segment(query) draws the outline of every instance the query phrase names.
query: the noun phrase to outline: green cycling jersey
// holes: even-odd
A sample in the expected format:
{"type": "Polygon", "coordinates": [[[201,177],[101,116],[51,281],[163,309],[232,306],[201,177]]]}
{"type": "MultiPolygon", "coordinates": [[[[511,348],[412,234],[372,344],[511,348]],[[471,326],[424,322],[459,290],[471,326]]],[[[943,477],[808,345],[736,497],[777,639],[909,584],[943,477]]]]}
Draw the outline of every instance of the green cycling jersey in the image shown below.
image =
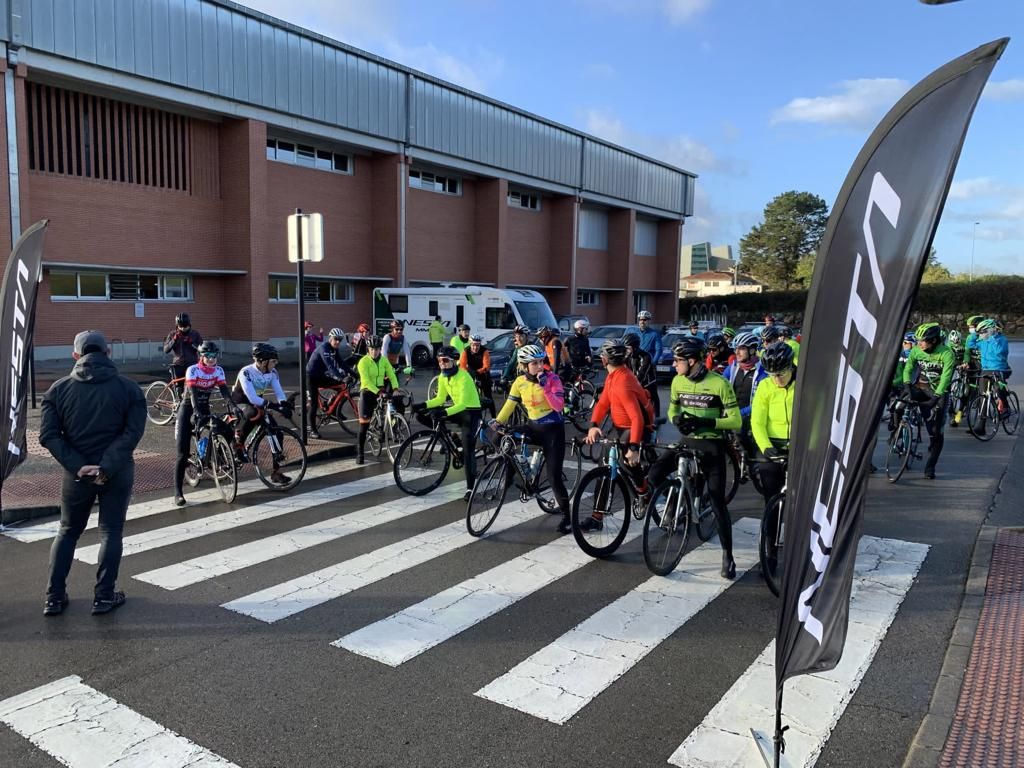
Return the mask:
{"type": "Polygon", "coordinates": [[[918,372],[917,384],[928,388],[937,396],[945,395],[949,390],[956,362],[952,350],[945,344],[939,344],[930,352],[926,352],[919,347],[913,347],[904,366],[902,383],[911,384],[915,368],[918,372]]]}
{"type": "Polygon", "coordinates": [[[710,418],[715,420],[715,427],[708,429],[699,429],[693,433],[692,437],[706,439],[722,438],[722,431],[739,430],[742,426],[742,418],[733,387],[722,375],[708,371],[696,382],[683,375],[677,375],[672,379],[670,402],[668,408],[668,418],[673,421],[679,415],[684,414],[695,417],[710,418]]]}

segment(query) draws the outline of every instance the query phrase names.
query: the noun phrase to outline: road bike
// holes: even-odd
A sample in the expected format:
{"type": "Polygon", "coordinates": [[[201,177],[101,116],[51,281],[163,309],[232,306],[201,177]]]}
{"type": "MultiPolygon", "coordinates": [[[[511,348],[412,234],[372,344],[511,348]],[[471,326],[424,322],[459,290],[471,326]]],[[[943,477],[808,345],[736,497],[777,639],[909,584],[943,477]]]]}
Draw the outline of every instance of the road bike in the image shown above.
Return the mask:
{"type": "Polygon", "coordinates": [[[979,373],[957,368],[954,372],[950,387],[949,398],[950,404],[948,416],[950,426],[958,427],[978,391],[977,385],[979,373]]]}
{"type": "Polygon", "coordinates": [[[376,406],[370,420],[366,437],[366,452],[376,457],[380,457],[386,451],[389,461],[394,462],[400,447],[409,437],[411,432],[408,422],[399,409],[404,410],[411,403],[412,397],[406,390],[398,389],[389,395],[383,391],[378,394],[376,406]]]}
{"type": "Polygon", "coordinates": [[[300,483],[307,469],[307,451],[297,430],[279,425],[271,412],[292,412],[298,393],[293,393],[283,404],[268,402],[257,410],[257,414],[252,420],[256,424],[245,440],[243,445],[245,454],[253,465],[260,480],[270,489],[284,491],[290,490],[300,483]]]}
{"type": "Polygon", "coordinates": [[[914,459],[919,459],[923,456],[917,451],[922,439],[923,419],[918,404],[908,398],[899,398],[894,405],[890,416],[893,427],[889,435],[885,467],[886,475],[889,482],[894,483],[898,481],[907,468],[911,467],[914,459]]]}
{"type": "Polygon", "coordinates": [[[358,388],[353,379],[347,378],[333,385],[319,388],[319,407],[315,421],[315,427],[317,431],[331,423],[337,423],[348,435],[356,435],[359,429],[358,424],[358,403],[359,393],[358,388]]]}
{"type": "Polygon", "coordinates": [[[725,464],[726,468],[725,489],[725,500],[727,504],[732,501],[736,494],[740,485],[750,480],[760,494],[760,483],[756,469],[756,464],[750,460],[744,447],[740,441],[738,433],[728,432],[725,444],[725,464]]]}
{"type": "Polygon", "coordinates": [[[144,392],[147,405],[147,419],[155,425],[162,426],[171,422],[176,416],[182,400],[179,389],[184,387],[185,377],[174,377],[174,367],[169,368],[170,381],[155,381],[148,385],[144,392]]]}
{"type": "MultiPolygon", "coordinates": [[[[451,469],[461,469],[464,465],[463,446],[459,434],[450,430],[445,419],[439,419],[433,428],[420,430],[408,437],[398,449],[394,460],[393,473],[397,486],[406,493],[416,496],[425,495],[440,486],[451,469]]],[[[486,437],[486,428],[482,423],[478,432],[476,454],[478,463],[493,451],[486,437]]]]}
{"type": "Polygon", "coordinates": [[[1020,415],[1019,400],[1017,394],[1008,388],[1002,377],[988,373],[979,377],[978,392],[968,407],[967,420],[970,433],[980,441],[990,441],[995,435],[1001,426],[1007,435],[1015,434],[1019,425],[1020,415]]]}
{"type": "Polygon", "coordinates": [[[225,503],[232,503],[237,496],[238,478],[238,467],[235,454],[232,431],[221,417],[210,414],[198,418],[193,428],[184,479],[191,488],[196,488],[204,477],[212,478],[225,503]]]}
{"type": "MultiPolygon", "coordinates": [[[[510,485],[514,485],[519,492],[519,500],[524,503],[535,497],[539,507],[546,513],[557,514],[560,510],[548,479],[543,450],[530,444],[524,433],[512,428],[500,430],[496,452],[476,479],[467,507],[467,531],[474,536],[482,536],[492,525],[505,501],[510,485]]],[[[562,480],[571,501],[576,493],[582,467],[582,457],[574,441],[568,445],[562,471],[562,480]]]]}
{"type": "MultiPolygon", "coordinates": [[[[777,597],[780,593],[784,568],[784,510],[788,479],[787,470],[787,480],[780,491],[769,499],[765,507],[760,526],[758,545],[759,560],[762,573],[769,590],[777,597]]],[[[782,465],[784,470],[788,469],[788,456],[778,456],[769,460],[782,465]]]]}
{"type": "Polygon", "coordinates": [[[579,431],[586,432],[589,428],[593,408],[603,388],[594,385],[592,380],[596,373],[591,368],[582,368],[571,371],[563,382],[565,397],[564,414],[579,431]]]}

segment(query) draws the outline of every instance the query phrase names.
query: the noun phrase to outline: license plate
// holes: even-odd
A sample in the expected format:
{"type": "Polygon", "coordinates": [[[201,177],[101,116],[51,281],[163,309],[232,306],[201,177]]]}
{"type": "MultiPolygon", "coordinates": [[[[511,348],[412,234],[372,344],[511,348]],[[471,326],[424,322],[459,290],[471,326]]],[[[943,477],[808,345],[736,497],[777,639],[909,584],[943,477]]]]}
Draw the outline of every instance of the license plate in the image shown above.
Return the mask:
{"type": "Polygon", "coordinates": [[[656,369],[658,373],[667,373],[671,371],[672,367],[666,364],[667,365],[656,365],[656,369]]]}

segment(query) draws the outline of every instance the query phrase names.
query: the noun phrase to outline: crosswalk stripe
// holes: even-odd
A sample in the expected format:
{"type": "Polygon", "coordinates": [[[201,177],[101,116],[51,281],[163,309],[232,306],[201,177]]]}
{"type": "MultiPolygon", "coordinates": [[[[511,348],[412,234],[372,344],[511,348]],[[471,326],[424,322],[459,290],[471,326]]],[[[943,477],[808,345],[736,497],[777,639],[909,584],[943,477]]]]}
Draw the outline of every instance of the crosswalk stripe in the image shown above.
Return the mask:
{"type": "MultiPolygon", "coordinates": [[[[272,623],[364,587],[480,540],[468,535],[464,518],[457,521],[403,540],[355,558],[226,603],[222,607],[268,623],[272,623]]],[[[533,502],[517,501],[505,504],[485,537],[490,537],[543,514],[533,502]]]]}
{"type": "MultiPolygon", "coordinates": [[[[60,522],[56,520],[22,526],[7,527],[2,534],[24,543],[30,543],[53,538],[57,534],[60,522]]],[[[166,512],[180,510],[173,504],[173,495],[157,499],[130,505],[127,511],[126,520],[139,519],[166,512]]],[[[346,471],[356,468],[354,458],[324,463],[318,463],[308,466],[304,480],[310,480],[346,471]]],[[[190,490],[187,495],[190,504],[197,504],[222,501],[220,493],[214,486],[197,490],[190,490]]],[[[257,478],[239,482],[238,489],[239,496],[267,489],[266,485],[257,478]]],[[[86,530],[95,529],[98,525],[98,516],[92,516],[86,526],[86,530]]]]}
{"type": "MultiPolygon", "coordinates": [[[[340,501],[358,495],[380,490],[382,482],[380,477],[366,477],[297,495],[285,495],[270,501],[140,533],[123,538],[123,557],[182,542],[329,503],[340,501]]],[[[100,544],[78,548],[75,554],[75,559],[88,563],[97,564],[100,544]]]]}
{"type": "MultiPolygon", "coordinates": [[[[396,667],[432,648],[593,561],[591,557],[582,551],[572,537],[564,536],[439,593],[413,606],[334,641],[333,645],[396,667]]],[[[633,525],[622,544],[637,537],[643,531],[640,525],[633,525]]]]}
{"type": "MultiPolygon", "coordinates": [[[[785,766],[813,766],[831,732],[856,690],[924,561],[929,546],[923,544],[864,536],[859,543],[851,601],[849,629],[843,655],[836,668],[825,673],[798,676],[787,681],[784,691],[784,724],[790,726],[786,734],[785,766]]],[[[667,761],[678,766],[713,768],[764,765],[750,732],[751,727],[767,734],[769,742],[774,731],[775,671],[774,667],[775,643],[774,639],[667,761]]]]}
{"type": "MultiPolygon", "coordinates": [[[[566,722],[652,650],[735,582],[720,578],[721,550],[717,537],[685,555],[675,571],[667,577],[652,577],[476,692],[478,696],[558,724],[566,722]]],[[[757,562],[757,540],[759,521],[745,517],[733,525],[733,548],[737,579],[757,562]]]]}
{"type": "Polygon", "coordinates": [[[0,702],[0,720],[61,763],[72,768],[96,768],[115,765],[121,768],[238,768],[235,764],[169,730],[82,682],[80,677],[72,675],[7,699],[0,702]]]}
{"type": "Polygon", "coordinates": [[[429,496],[403,498],[379,504],[323,521],[171,565],[136,575],[136,579],[170,590],[174,590],[322,544],[438,506],[451,502],[462,497],[465,488],[456,483],[441,487],[429,496]]]}

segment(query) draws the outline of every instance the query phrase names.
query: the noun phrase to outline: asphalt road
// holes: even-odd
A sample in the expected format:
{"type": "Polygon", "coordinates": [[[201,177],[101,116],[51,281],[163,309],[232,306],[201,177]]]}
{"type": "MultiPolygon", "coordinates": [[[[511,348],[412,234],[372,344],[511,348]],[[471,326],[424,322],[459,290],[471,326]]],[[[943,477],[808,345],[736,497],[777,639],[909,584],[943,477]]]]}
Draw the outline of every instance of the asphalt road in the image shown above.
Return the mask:
{"type": "MultiPolygon", "coordinates": [[[[637,538],[610,561],[590,561],[529,592],[514,573],[498,571],[482,596],[505,595],[503,608],[395,668],[331,643],[556,540],[554,520],[527,504],[530,519],[480,540],[431,534],[449,523],[457,531],[465,514],[460,500],[418,509],[392,483],[389,466],[340,463],[336,473],[305,480],[289,499],[320,489],[334,499],[282,511],[281,496],[262,491],[241,495],[232,509],[256,511],[251,521],[155,547],[146,533],[179,531],[186,522],[213,521],[228,510],[220,503],[196,504],[129,521],[128,534],[150,542],[123,560],[120,582],[130,601],[107,618],[88,615],[93,566],[76,561],[69,585],[72,604],[62,617],[46,619],[41,614],[49,540],[28,543],[0,535],[5,590],[0,619],[0,722],[5,699],[74,674],[102,694],[239,766],[582,766],[663,765],[773,639],[777,602],[766,589],[756,566],[662,640],[652,628],[650,651],[617,672],[614,660],[596,666],[613,680],[561,724],[473,695],[649,579],[637,538]],[[277,539],[281,556],[216,574],[174,590],[154,585],[154,573],[200,556],[208,556],[342,516],[359,517],[362,527],[327,541],[307,532],[277,539]],[[244,606],[262,591],[316,572],[307,588],[333,583],[322,570],[356,562],[336,596],[270,623],[222,605],[244,606]]],[[[956,616],[976,535],[1011,459],[1015,439],[1002,434],[987,444],[950,429],[936,480],[923,480],[919,465],[894,486],[878,474],[870,478],[863,534],[928,545],[927,556],[867,670],[817,759],[818,766],[899,765],[927,708],[956,616]]],[[[0,766],[31,768],[61,764],[18,731],[0,723],[0,766]]],[[[730,508],[735,521],[761,516],[753,489],[744,487],[730,508]]],[[[84,534],[80,548],[97,543],[95,529],[84,534]]],[[[298,582],[267,607],[287,603],[298,582]]],[[[167,765],[156,753],[138,765],[167,765]]],[[[540,569],[566,562],[557,557],[540,569]]]]}

